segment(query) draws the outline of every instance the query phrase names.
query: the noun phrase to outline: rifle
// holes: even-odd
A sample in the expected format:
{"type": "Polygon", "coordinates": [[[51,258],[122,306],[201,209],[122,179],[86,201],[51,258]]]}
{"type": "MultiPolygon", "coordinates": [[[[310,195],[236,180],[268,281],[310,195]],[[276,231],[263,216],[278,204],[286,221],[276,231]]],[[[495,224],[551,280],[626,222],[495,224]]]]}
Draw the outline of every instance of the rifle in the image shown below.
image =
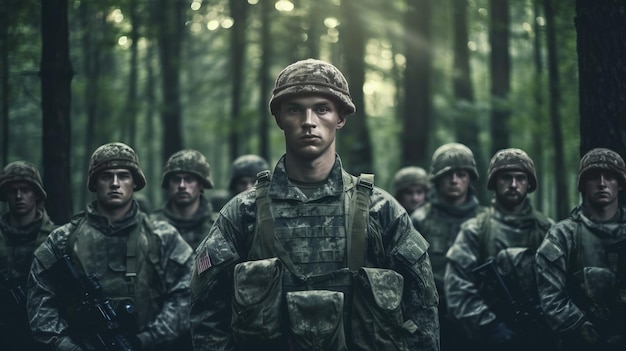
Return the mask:
{"type": "MultiPolygon", "coordinates": [[[[79,344],[84,350],[95,351],[135,351],[131,344],[123,332],[120,322],[121,316],[115,311],[109,299],[103,298],[103,289],[96,277],[92,275],[88,276],[82,274],[76,269],[68,255],[64,255],[50,270],[58,282],[63,295],[72,308],[68,312],[66,318],[70,327],[70,334],[73,340],[79,344]]],[[[134,313],[134,306],[125,306],[124,311],[130,313],[134,313]]]]}

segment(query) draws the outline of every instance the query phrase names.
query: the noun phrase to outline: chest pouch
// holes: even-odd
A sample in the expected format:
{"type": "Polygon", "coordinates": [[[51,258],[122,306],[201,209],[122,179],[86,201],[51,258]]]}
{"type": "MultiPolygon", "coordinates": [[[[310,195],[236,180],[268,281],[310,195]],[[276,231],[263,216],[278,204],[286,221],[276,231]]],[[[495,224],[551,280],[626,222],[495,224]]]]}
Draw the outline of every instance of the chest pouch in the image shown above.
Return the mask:
{"type": "Polygon", "coordinates": [[[401,308],[401,302],[403,291],[403,277],[395,271],[376,268],[361,268],[356,274],[354,281],[354,294],[352,312],[352,333],[358,350],[408,350],[408,346],[406,341],[409,331],[405,328],[401,308]]]}
{"type": "Polygon", "coordinates": [[[573,275],[580,283],[588,303],[588,308],[597,321],[608,321],[610,318],[610,310],[615,307],[617,295],[615,280],[615,275],[610,269],[599,267],[585,267],[581,270],[573,275]]]}
{"type": "Polygon", "coordinates": [[[309,291],[287,292],[286,297],[291,334],[290,345],[292,350],[327,350],[340,351],[347,350],[343,322],[343,314],[344,296],[342,292],[323,290],[307,290],[309,291]]]}
{"type": "Polygon", "coordinates": [[[266,340],[278,338],[282,335],[280,322],[282,293],[282,280],[283,268],[281,262],[276,258],[270,258],[261,260],[243,262],[236,265],[234,269],[234,296],[232,302],[232,325],[235,338],[239,342],[247,342],[251,339],[259,339],[266,340]]]}

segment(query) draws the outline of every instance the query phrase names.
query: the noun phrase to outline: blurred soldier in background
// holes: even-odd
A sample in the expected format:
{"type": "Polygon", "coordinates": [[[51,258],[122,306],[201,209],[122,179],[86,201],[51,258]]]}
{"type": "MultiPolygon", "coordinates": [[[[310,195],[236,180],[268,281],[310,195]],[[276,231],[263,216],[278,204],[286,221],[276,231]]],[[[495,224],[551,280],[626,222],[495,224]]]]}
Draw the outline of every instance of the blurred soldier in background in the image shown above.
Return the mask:
{"type": "Polygon", "coordinates": [[[426,172],[422,167],[403,167],[397,171],[393,178],[390,189],[391,194],[396,198],[409,214],[412,214],[416,209],[424,204],[427,200],[428,191],[430,187],[430,183],[426,172]]]}
{"type": "Polygon", "coordinates": [[[254,186],[256,179],[258,173],[270,169],[269,165],[265,159],[257,155],[250,154],[246,155],[243,155],[237,158],[233,161],[229,186],[229,190],[233,196],[254,186]]]}
{"type": "Polygon", "coordinates": [[[448,310],[453,317],[459,320],[471,339],[479,341],[476,349],[487,350],[554,350],[555,344],[540,307],[535,278],[534,256],[548,229],[554,222],[544,215],[534,210],[527,195],[537,189],[537,180],[534,163],[525,152],[519,149],[502,149],[492,157],[488,170],[487,189],[495,192],[495,196],[489,209],[464,223],[454,243],[447,254],[448,262],[445,278],[445,288],[448,310]]]}
{"type": "Polygon", "coordinates": [[[31,335],[26,312],[26,298],[25,294],[26,282],[35,249],[41,244],[56,226],[49,218],[44,208],[44,204],[47,195],[43,188],[41,178],[37,169],[33,164],[23,161],[15,161],[7,165],[0,173],[0,201],[8,202],[9,211],[0,217],[0,349],[8,351],[49,349],[42,344],[35,342],[31,335]]]}
{"type": "Polygon", "coordinates": [[[205,156],[198,151],[189,149],[176,152],[168,159],[163,172],[161,186],[167,193],[167,201],[163,207],[152,213],[151,218],[155,220],[165,220],[175,227],[191,247],[195,249],[208,232],[212,225],[214,216],[213,206],[204,195],[204,190],[213,188],[214,184],[212,179],[210,166],[205,156]]]}
{"type": "Polygon", "coordinates": [[[373,185],[372,176],[353,176],[344,170],[335,149],[337,131],[346,125],[347,116],[355,112],[346,79],[336,67],[323,61],[309,59],[290,64],[278,76],[269,106],[277,125],[284,133],[285,151],[270,177],[269,171],[260,173],[255,187],[239,194],[224,207],[208,235],[198,248],[192,278],[192,303],[191,320],[195,350],[439,350],[437,298],[425,240],[413,227],[407,213],[388,193],[373,185]]]}
{"type": "Polygon", "coordinates": [[[150,221],[133,198],[133,193],[145,187],[146,180],[134,150],[123,143],[109,143],[99,147],[92,154],[89,168],[87,188],[96,194],[96,200],[87,205],[86,210],[74,216],[71,222],[53,231],[36,251],[28,280],[28,300],[27,305],[31,328],[36,339],[52,346],[57,350],[81,350],[85,334],[92,331],[79,329],[90,325],[91,319],[71,326],[67,323],[82,315],[65,299],[76,287],[61,283],[65,277],[57,273],[58,262],[63,262],[65,254],[69,256],[78,270],[98,279],[104,298],[110,301],[117,314],[134,311],[132,322],[123,329],[134,350],[161,350],[188,328],[189,294],[190,271],[192,263],[192,250],[176,230],[169,223],[162,221],[150,221]]]}
{"type": "Polygon", "coordinates": [[[542,305],[550,325],[562,337],[560,350],[577,351],[605,351],[626,350],[626,208],[618,203],[618,193],[626,188],[626,171],[624,160],[614,151],[603,148],[589,150],[580,160],[578,176],[578,189],[582,196],[582,203],[573,209],[568,218],[559,222],[552,227],[538,250],[536,258],[537,270],[537,282],[542,305]]]}
{"type": "Polygon", "coordinates": [[[411,216],[413,224],[430,244],[429,252],[432,264],[434,277],[440,298],[439,309],[441,336],[441,351],[467,349],[467,339],[464,333],[453,317],[448,315],[447,306],[444,291],[444,276],[446,265],[446,253],[456,238],[462,223],[482,212],[486,209],[478,204],[478,199],[474,196],[472,184],[477,181],[479,175],[472,151],[465,145],[457,143],[449,143],[441,146],[433,153],[429,176],[434,189],[433,195],[429,202],[415,210],[411,216]]]}

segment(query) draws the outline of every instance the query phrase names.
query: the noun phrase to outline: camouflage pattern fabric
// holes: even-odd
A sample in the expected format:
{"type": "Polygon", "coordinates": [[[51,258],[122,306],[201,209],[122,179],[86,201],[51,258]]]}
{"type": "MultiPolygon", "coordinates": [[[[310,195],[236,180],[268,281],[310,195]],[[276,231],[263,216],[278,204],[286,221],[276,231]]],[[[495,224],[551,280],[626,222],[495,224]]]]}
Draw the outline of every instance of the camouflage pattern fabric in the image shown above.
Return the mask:
{"type": "MultiPolygon", "coordinates": [[[[192,299],[191,322],[195,350],[238,350],[233,339],[231,324],[232,271],[235,264],[246,260],[255,233],[256,217],[256,190],[253,188],[238,195],[223,208],[214,226],[196,251],[196,262],[192,276],[192,299]]],[[[407,214],[388,193],[374,186],[370,199],[367,251],[365,266],[393,269],[404,277],[403,313],[405,320],[410,320],[419,327],[408,337],[409,350],[439,350],[439,335],[437,311],[438,296],[434,286],[426,242],[413,227],[407,214]]],[[[291,228],[304,234],[307,228],[301,227],[302,221],[315,222],[316,227],[324,227],[326,223],[344,223],[345,217],[333,215],[332,221],[321,211],[328,206],[343,206],[343,195],[356,185],[343,181],[351,178],[342,169],[338,155],[327,182],[308,197],[288,180],[283,157],[277,164],[268,189],[272,208],[282,208],[293,213],[298,212],[303,216],[289,219],[277,214],[281,219],[275,222],[276,230],[291,228]]],[[[290,256],[306,274],[321,273],[324,265],[319,260],[325,252],[336,252],[339,257],[333,256],[333,261],[325,269],[336,269],[335,262],[346,255],[345,248],[334,247],[331,241],[313,242],[315,236],[321,234],[310,229],[311,237],[306,240],[307,245],[315,245],[317,252],[306,247],[291,247],[298,252],[308,254],[290,256]]]]}
{"type": "Polygon", "coordinates": [[[470,174],[472,181],[476,181],[479,177],[479,175],[474,157],[472,151],[465,145],[458,143],[447,143],[436,149],[432,156],[430,171],[430,175],[429,175],[431,182],[435,183],[445,174],[455,169],[462,169],[467,170],[470,174]]]}
{"type": "Polygon", "coordinates": [[[528,193],[531,193],[537,189],[537,179],[536,172],[533,160],[521,149],[511,148],[503,149],[495,153],[490,162],[488,172],[487,189],[490,190],[495,191],[495,186],[496,176],[499,172],[506,171],[521,171],[527,174],[529,184],[528,193]]]}
{"type": "Polygon", "coordinates": [[[597,148],[589,151],[582,157],[579,164],[578,181],[578,190],[581,191],[583,178],[586,173],[594,169],[602,169],[611,171],[616,173],[622,187],[626,186],[626,167],[623,158],[617,153],[611,150],[604,148],[597,148]]]}
{"type": "Polygon", "coordinates": [[[17,161],[7,164],[5,167],[0,173],[0,201],[6,201],[6,191],[5,186],[12,182],[22,181],[27,182],[33,185],[36,192],[44,201],[47,197],[47,194],[43,188],[42,180],[39,172],[33,164],[25,161],[17,161]]]}
{"type": "Polygon", "coordinates": [[[341,113],[345,116],[352,114],[357,110],[350,95],[347,81],[341,72],[333,65],[323,61],[312,59],[308,59],[293,63],[282,70],[276,79],[272,97],[270,101],[270,110],[272,115],[276,115],[281,101],[291,96],[309,93],[319,94],[331,97],[339,102],[341,113]]]}
{"type": "Polygon", "coordinates": [[[592,269],[606,269],[616,274],[616,266],[608,260],[607,245],[626,238],[626,207],[620,206],[618,210],[618,217],[610,222],[596,222],[585,215],[583,205],[575,207],[569,217],[555,224],[548,232],[536,255],[537,275],[537,282],[542,307],[553,330],[562,334],[564,342],[569,342],[575,350],[593,350],[600,349],[609,350],[608,345],[598,348],[594,348],[584,342],[583,324],[590,321],[604,339],[621,327],[622,339],[626,336],[626,330],[624,322],[624,309],[610,303],[616,297],[606,294],[601,301],[593,301],[598,305],[590,306],[590,296],[581,293],[586,290],[593,290],[593,286],[584,287],[583,281],[572,277],[581,277],[583,272],[592,269]],[[607,307],[606,313],[602,313],[601,319],[590,311],[601,311],[607,307]],[[605,321],[603,317],[611,317],[605,321]]]}
{"type": "Polygon", "coordinates": [[[414,184],[421,185],[425,186],[427,190],[430,186],[428,175],[424,169],[420,167],[410,166],[412,167],[404,167],[397,171],[392,181],[390,188],[390,192],[392,195],[397,197],[401,190],[414,184]]]}
{"type": "Polygon", "coordinates": [[[471,271],[489,258],[495,258],[500,251],[509,248],[528,248],[534,251],[539,247],[547,231],[553,223],[551,219],[533,209],[528,198],[520,215],[509,215],[504,213],[495,206],[489,210],[469,220],[463,224],[454,243],[447,253],[448,263],[444,278],[445,293],[448,309],[455,318],[460,321],[473,339],[478,339],[492,323],[496,321],[497,317],[478,290],[478,285],[471,271]]]}
{"type": "Polygon", "coordinates": [[[97,173],[105,169],[122,168],[130,170],[133,176],[136,187],[133,191],[138,191],[144,188],[146,184],[146,178],[140,166],[138,157],[134,150],[128,145],[118,142],[113,142],[98,147],[93,153],[90,159],[87,187],[91,192],[95,192],[95,182],[97,173]]]}
{"type": "Polygon", "coordinates": [[[184,172],[191,173],[197,176],[199,180],[203,185],[205,189],[213,189],[214,183],[211,177],[211,170],[209,162],[203,154],[196,150],[186,149],[177,152],[170,156],[164,168],[162,176],[161,187],[166,189],[169,180],[169,176],[177,172],[184,172]]]}
{"type": "Polygon", "coordinates": [[[167,221],[176,228],[183,238],[191,247],[193,249],[197,248],[200,243],[208,233],[214,221],[214,211],[211,203],[209,203],[205,197],[201,196],[198,211],[190,218],[182,218],[178,216],[170,210],[171,203],[169,202],[163,207],[157,210],[150,215],[152,220],[167,221]]]}
{"type": "Polygon", "coordinates": [[[58,350],[73,350],[77,347],[68,335],[68,324],[61,316],[55,292],[57,288],[47,271],[66,253],[78,258],[86,274],[95,274],[102,284],[104,292],[113,291],[106,297],[113,301],[117,298],[126,298],[129,294],[115,295],[115,291],[119,292],[119,286],[108,286],[107,282],[118,281],[125,273],[125,241],[130,231],[140,225],[138,248],[139,254],[137,276],[135,281],[136,303],[138,307],[138,321],[145,320],[145,316],[155,316],[140,324],[138,337],[141,341],[145,349],[161,349],[164,343],[174,340],[180,333],[188,328],[189,294],[190,271],[192,264],[192,251],[179,234],[168,222],[159,221],[147,223],[141,219],[145,215],[138,210],[138,205],[134,203],[133,208],[125,218],[118,222],[110,223],[108,219],[95,212],[95,203],[88,205],[83,221],[75,228],[73,223],[69,223],[53,231],[36,251],[28,280],[28,312],[34,337],[40,341],[53,346],[58,350]],[[67,247],[74,234],[80,238],[74,238],[75,245],[67,247]],[[148,243],[157,243],[155,248],[145,247],[148,243]],[[147,277],[141,272],[154,272],[153,276],[147,277]],[[150,286],[141,286],[152,282],[150,286]]]}
{"type": "Polygon", "coordinates": [[[246,155],[243,155],[237,158],[233,161],[230,180],[229,187],[229,191],[234,191],[235,182],[241,177],[256,177],[259,172],[270,169],[268,162],[263,158],[257,155],[250,154],[246,155]]]}

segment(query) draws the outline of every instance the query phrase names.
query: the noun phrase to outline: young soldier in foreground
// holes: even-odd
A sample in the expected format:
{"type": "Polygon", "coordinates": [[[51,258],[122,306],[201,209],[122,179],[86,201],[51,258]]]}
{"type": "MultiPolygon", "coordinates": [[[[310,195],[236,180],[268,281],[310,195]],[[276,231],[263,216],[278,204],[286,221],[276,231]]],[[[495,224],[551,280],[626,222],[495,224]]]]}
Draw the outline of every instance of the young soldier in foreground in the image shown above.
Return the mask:
{"type": "Polygon", "coordinates": [[[626,186],[626,171],[624,160],[616,152],[603,148],[596,148],[586,153],[580,161],[578,176],[578,189],[582,196],[582,204],[573,209],[569,217],[555,224],[548,232],[536,255],[537,281],[541,303],[551,327],[561,338],[560,350],[575,351],[609,351],[626,350],[626,208],[618,203],[618,195],[626,186]]]}
{"type": "Polygon", "coordinates": [[[195,350],[294,350],[309,349],[332,350],[439,350],[436,291],[425,240],[413,227],[407,214],[392,197],[364,178],[358,179],[343,170],[340,158],[335,152],[336,132],[346,125],[347,116],[355,112],[345,78],[337,68],[323,61],[308,59],[289,65],[278,76],[269,107],[285,137],[285,154],[278,162],[270,180],[268,172],[260,176],[255,187],[238,195],[224,207],[207,237],[197,250],[192,280],[192,331],[195,350]]]}
{"type": "Polygon", "coordinates": [[[173,226],[163,221],[149,221],[133,198],[133,193],[142,189],[147,183],[133,148],[121,143],[110,143],[101,146],[95,150],[91,157],[88,176],[88,189],[96,194],[96,200],[88,205],[85,211],[78,214],[67,224],[53,231],[36,251],[28,280],[28,312],[34,337],[38,340],[51,345],[57,350],[82,350],[81,345],[88,334],[94,332],[89,328],[82,330],[91,320],[69,327],[68,322],[75,319],[78,310],[62,297],[74,293],[77,287],[62,283],[63,275],[57,274],[57,264],[67,254],[79,272],[95,276],[101,285],[104,299],[108,300],[120,316],[124,311],[132,313],[133,321],[120,330],[135,350],[161,350],[188,327],[190,269],[192,265],[192,250],[173,226]]]}

